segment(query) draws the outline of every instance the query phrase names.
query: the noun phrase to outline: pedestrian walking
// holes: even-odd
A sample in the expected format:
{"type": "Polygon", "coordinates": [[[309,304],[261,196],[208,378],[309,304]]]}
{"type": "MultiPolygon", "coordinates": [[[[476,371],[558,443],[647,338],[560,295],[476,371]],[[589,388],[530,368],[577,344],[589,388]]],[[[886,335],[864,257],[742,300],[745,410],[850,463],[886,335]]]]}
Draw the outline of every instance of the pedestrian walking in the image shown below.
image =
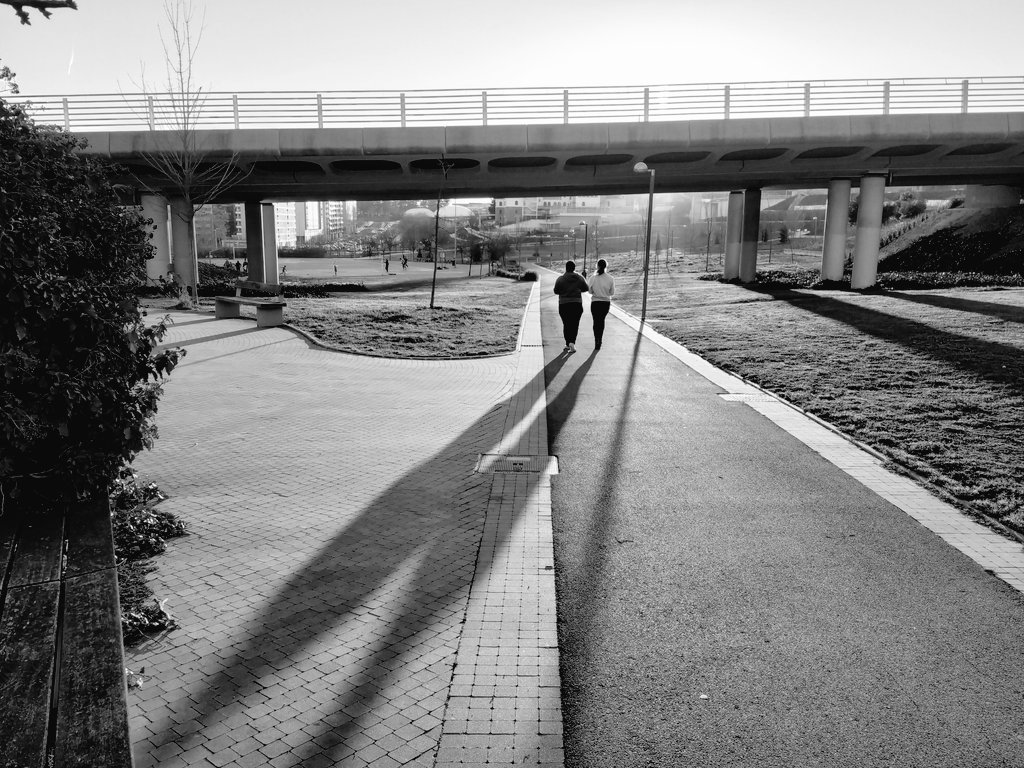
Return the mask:
{"type": "Polygon", "coordinates": [[[563,324],[563,334],[566,344],[564,352],[575,353],[575,342],[578,334],[579,324],[583,313],[582,294],[588,291],[588,286],[586,280],[575,272],[575,265],[574,261],[568,261],[565,266],[565,273],[557,278],[554,287],[554,293],[559,296],[559,315],[563,324]]]}
{"type": "Polygon", "coordinates": [[[599,259],[597,263],[597,274],[590,280],[589,289],[592,295],[591,306],[591,312],[593,320],[593,328],[596,350],[601,350],[606,318],[610,309],[611,298],[614,294],[614,280],[611,275],[607,273],[607,263],[605,259],[599,259]]]}
{"type": "Polygon", "coordinates": [[[384,259],[384,270],[385,274],[388,274],[389,270],[389,261],[388,259],[384,259]]]}
{"type": "Polygon", "coordinates": [[[338,273],[338,269],[336,263],[334,266],[334,274],[336,277],[338,273]]]}

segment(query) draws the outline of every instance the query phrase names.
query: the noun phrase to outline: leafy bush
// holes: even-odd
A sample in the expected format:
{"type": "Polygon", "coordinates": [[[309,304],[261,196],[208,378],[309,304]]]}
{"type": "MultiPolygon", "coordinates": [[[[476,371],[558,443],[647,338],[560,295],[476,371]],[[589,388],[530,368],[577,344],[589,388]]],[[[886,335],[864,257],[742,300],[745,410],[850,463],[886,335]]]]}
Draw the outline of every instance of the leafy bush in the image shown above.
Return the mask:
{"type": "Polygon", "coordinates": [[[539,279],[537,271],[532,270],[526,270],[519,278],[520,281],[529,282],[535,282],[539,279]]]}
{"type": "Polygon", "coordinates": [[[304,245],[295,247],[287,248],[282,247],[279,251],[279,257],[316,258],[323,258],[331,256],[326,249],[321,246],[304,245]]]}
{"type": "Polygon", "coordinates": [[[0,177],[4,193],[0,195],[0,293],[6,304],[0,320],[0,412],[5,416],[0,427],[0,493],[14,497],[29,490],[54,499],[67,499],[105,489],[121,467],[157,436],[153,420],[161,390],[158,381],[176,365],[181,351],[156,351],[166,328],[163,323],[146,326],[135,290],[145,279],[145,263],[152,253],[140,214],[121,206],[101,164],[76,152],[83,142],[61,130],[36,126],[19,108],[0,101],[0,177]]]}

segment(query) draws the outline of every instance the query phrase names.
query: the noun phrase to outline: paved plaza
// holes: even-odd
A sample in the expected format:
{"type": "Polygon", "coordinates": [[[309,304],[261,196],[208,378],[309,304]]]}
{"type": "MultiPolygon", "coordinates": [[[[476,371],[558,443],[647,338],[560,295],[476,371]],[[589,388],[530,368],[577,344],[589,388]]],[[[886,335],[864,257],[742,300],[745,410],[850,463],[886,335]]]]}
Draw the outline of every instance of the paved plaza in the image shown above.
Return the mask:
{"type": "Polygon", "coordinates": [[[182,627],[129,652],[126,664],[146,681],[129,695],[136,766],[439,766],[468,763],[562,765],[558,664],[546,463],[537,462],[538,471],[506,472],[497,457],[545,454],[547,445],[538,315],[534,300],[517,354],[464,362],[395,361],[320,351],[286,328],[257,329],[251,320],[215,320],[208,315],[178,313],[164,342],[189,352],[168,382],[159,415],[161,435],[155,450],[138,458],[137,470],[172,495],[163,505],[190,523],[191,536],[170,542],[154,577],[155,590],[182,627]]]}
{"type": "MultiPolygon", "coordinates": [[[[190,536],[170,541],[153,577],[155,591],[181,627],[128,651],[126,665],[145,682],[128,694],[136,766],[561,766],[565,763],[559,646],[556,617],[551,484],[570,490],[603,481],[585,459],[601,442],[575,439],[572,424],[594,424],[596,412],[613,405],[591,382],[631,401],[637,424],[651,398],[626,369],[679,379],[692,401],[658,418],[682,455],[694,436],[683,427],[698,405],[760,427],[802,463],[827,462],[848,477],[885,519],[919,521],[927,529],[893,545],[937,559],[927,565],[953,590],[968,591],[1005,616],[1010,630],[1024,617],[1024,555],[1019,546],[969,521],[831,430],[767,394],[720,371],[648,329],[639,337],[635,318],[613,309],[603,361],[586,350],[567,358],[552,327],[548,282],[533,291],[515,354],[460,362],[389,360],[320,350],[287,328],[257,328],[250,318],[216,320],[206,313],[176,313],[164,344],[189,351],[164,387],[156,448],[135,461],[140,474],[171,495],[162,505],[190,523],[190,536]],[[566,446],[562,466],[548,456],[549,444],[566,446]]],[[[644,433],[620,429],[623,442],[605,474],[624,488],[636,480],[631,457],[653,449],[644,433]]],[[[715,720],[683,691],[668,705],[690,717],[687,738],[729,727],[724,711],[715,720]]],[[[735,532],[695,526],[676,547],[697,559],[728,543],[735,532]]],[[[620,694],[645,679],[598,678],[607,661],[595,657],[590,675],[607,693],[609,723],[622,722],[620,694]]],[[[996,685],[992,670],[974,671],[967,659],[945,678],[955,685],[976,674],[996,702],[1020,681],[1013,672],[996,685]]],[[[666,594],[667,604],[711,607],[721,584],[702,576],[687,583],[684,602],[666,594]]],[[[978,737],[999,744],[1019,742],[1018,716],[1009,711],[999,722],[967,721],[1002,732],[978,737]]],[[[626,765],[622,755],[569,754],[569,765],[626,765]]],[[[993,627],[948,627],[954,639],[985,632],[994,651],[1001,649],[993,627]]],[[[643,504],[651,519],[661,503],[639,485],[635,495],[616,504],[643,504]]],[[[739,498],[727,484],[712,476],[696,493],[739,498]]],[[[704,765],[743,765],[740,752],[707,755],[704,765]]],[[[612,563],[625,559],[637,535],[617,543],[612,563]]],[[[596,632],[608,604],[598,602],[586,625],[596,632]]],[[[793,558],[832,568],[826,559],[789,550],[793,558]]],[[[725,658],[705,641],[692,651],[725,658]]],[[[689,652],[661,660],[677,670],[689,652]]],[[[779,670],[759,669],[766,686],[779,670]]],[[[766,615],[752,603],[744,618],[766,615]]],[[[660,581],[657,564],[642,579],[660,581]]],[[[659,723],[636,726],[657,734],[659,723]]],[[[834,627],[846,639],[851,628],[834,627]]]]}

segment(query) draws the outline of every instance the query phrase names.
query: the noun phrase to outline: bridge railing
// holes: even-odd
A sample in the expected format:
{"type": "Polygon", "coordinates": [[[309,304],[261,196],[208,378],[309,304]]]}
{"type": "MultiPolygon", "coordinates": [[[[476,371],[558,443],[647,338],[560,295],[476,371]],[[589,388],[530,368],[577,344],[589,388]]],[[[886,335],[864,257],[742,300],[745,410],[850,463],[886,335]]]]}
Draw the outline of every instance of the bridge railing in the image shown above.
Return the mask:
{"type": "Polygon", "coordinates": [[[600,122],[646,122],[763,117],[967,113],[1024,111],[1024,77],[999,77],[794,81],[561,88],[450,89],[397,91],[205,92],[187,97],[165,93],[140,93],[4,96],[10,102],[23,104],[38,123],[55,124],[76,132],[123,130],[179,130],[186,118],[191,127],[206,129],[264,128],[316,128],[538,124],[576,124],[600,122]]]}

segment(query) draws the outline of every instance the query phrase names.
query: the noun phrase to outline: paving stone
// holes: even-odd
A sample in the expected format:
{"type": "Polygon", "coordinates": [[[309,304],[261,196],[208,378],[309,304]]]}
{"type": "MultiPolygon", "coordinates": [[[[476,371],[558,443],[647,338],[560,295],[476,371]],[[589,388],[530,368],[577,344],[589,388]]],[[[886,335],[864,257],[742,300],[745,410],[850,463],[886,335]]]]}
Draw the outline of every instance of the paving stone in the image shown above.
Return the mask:
{"type": "MultiPolygon", "coordinates": [[[[517,646],[532,652],[544,635],[555,636],[554,589],[553,579],[532,577],[537,559],[550,560],[550,498],[545,476],[513,479],[473,471],[480,453],[547,451],[540,348],[524,346],[516,355],[472,361],[394,361],[339,354],[313,348],[285,328],[259,329],[243,318],[187,325],[192,316],[178,313],[164,344],[186,344],[189,353],[167,382],[158,423],[162,434],[154,450],[138,458],[135,468],[170,494],[165,507],[189,522],[192,535],[172,541],[157,563],[154,585],[182,626],[156,644],[127,652],[128,667],[148,669],[147,689],[131,697],[133,735],[195,759],[230,748],[234,765],[292,765],[302,760],[344,759],[346,765],[388,764],[395,759],[430,765],[440,739],[448,696],[483,692],[477,674],[452,676],[456,658],[485,655],[502,659],[488,669],[490,693],[537,699],[537,689],[517,684],[539,670],[516,659],[517,646]],[[549,592],[546,602],[516,598],[541,587],[549,592]]],[[[535,292],[525,330],[539,337],[539,303],[535,292]]]]}

